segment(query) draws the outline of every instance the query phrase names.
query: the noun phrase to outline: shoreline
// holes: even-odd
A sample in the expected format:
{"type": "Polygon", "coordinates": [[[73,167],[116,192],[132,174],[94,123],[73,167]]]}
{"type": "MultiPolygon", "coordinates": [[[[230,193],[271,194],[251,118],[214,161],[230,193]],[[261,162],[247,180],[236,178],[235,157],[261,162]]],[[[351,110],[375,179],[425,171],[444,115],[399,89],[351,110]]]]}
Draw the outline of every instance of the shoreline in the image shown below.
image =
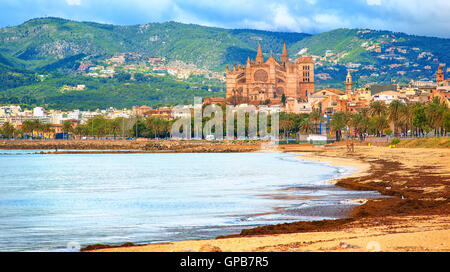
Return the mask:
{"type": "MultiPolygon", "coordinates": [[[[348,168],[352,169],[351,173],[345,174],[337,178],[333,179],[327,180],[328,183],[335,184],[341,179],[345,178],[356,177],[361,177],[365,175],[369,175],[370,163],[359,161],[355,159],[345,158],[341,158],[322,156],[315,156],[310,153],[304,153],[294,157],[303,161],[316,162],[326,163],[326,164],[340,168],[348,168]]],[[[284,153],[290,153],[289,151],[284,153]]]]}
{"type": "Polygon", "coordinates": [[[260,150],[263,141],[253,140],[235,142],[231,141],[182,140],[166,140],[144,139],[139,138],[135,140],[42,140],[0,140],[0,150],[48,150],[47,153],[60,154],[75,154],[79,153],[88,154],[89,152],[93,154],[102,153],[160,153],[182,153],[233,152],[252,152],[260,150]]]}
{"type": "MultiPolygon", "coordinates": [[[[352,239],[363,240],[372,234],[380,239],[391,234],[410,232],[410,229],[430,221],[442,228],[434,229],[428,225],[414,230],[409,239],[397,241],[396,236],[390,237],[388,241],[395,240],[398,245],[407,244],[399,247],[382,247],[386,250],[399,251],[434,251],[429,247],[422,247],[420,236],[431,234],[446,242],[450,237],[450,165],[446,164],[450,159],[450,148],[397,148],[357,146],[354,153],[346,153],[345,146],[284,145],[272,150],[261,149],[262,142],[233,143],[229,142],[214,143],[206,141],[181,142],[176,144],[176,150],[163,150],[175,142],[153,140],[142,143],[133,140],[133,144],[151,146],[150,150],[127,150],[106,145],[101,150],[90,150],[82,149],[66,151],[50,152],[44,154],[94,154],[149,153],[175,153],[210,152],[214,153],[231,152],[269,152],[294,153],[294,158],[301,160],[326,163],[333,166],[355,169],[350,174],[326,181],[349,190],[377,191],[388,198],[374,199],[358,199],[354,201],[360,205],[355,207],[348,218],[343,219],[316,221],[300,221],[275,225],[267,225],[243,230],[238,234],[222,236],[207,240],[190,240],[160,244],[134,245],[128,242],[121,246],[91,245],[81,250],[84,251],[209,251],[211,247],[202,248],[202,245],[214,245],[224,251],[256,251],[260,250],[297,251],[317,250],[322,251],[368,251],[362,243],[357,247],[342,247],[338,244],[331,247],[324,246],[330,237],[340,237],[345,234],[356,232],[352,239]],[[288,245],[301,243],[297,239],[305,240],[318,236],[322,239],[308,242],[310,246],[303,245],[296,249],[288,245]],[[389,226],[389,231],[381,230],[381,226],[389,226]],[[263,247],[255,247],[254,243],[266,245],[263,247]],[[242,243],[249,245],[242,248],[242,243]],[[277,238],[278,244],[273,244],[277,238]]],[[[450,240],[447,244],[434,246],[449,251],[450,240]]],[[[103,139],[96,142],[103,144],[103,139]]],[[[430,239],[437,243],[438,239],[430,239]]],[[[131,149],[127,144],[126,149],[131,149]]]]}
{"type": "Polygon", "coordinates": [[[242,230],[240,234],[230,235],[207,240],[190,240],[160,244],[135,245],[127,244],[123,247],[99,245],[92,245],[82,250],[84,251],[210,251],[218,249],[222,251],[286,251],[372,251],[360,243],[373,236],[382,241],[390,241],[388,245],[383,245],[382,249],[389,251],[450,251],[450,215],[450,196],[448,192],[450,181],[450,166],[445,164],[446,159],[450,159],[450,149],[429,149],[425,151],[435,153],[434,159],[420,149],[390,149],[382,147],[357,147],[357,152],[351,155],[344,152],[345,147],[341,146],[323,148],[299,146],[282,146],[277,152],[302,153],[298,158],[313,161],[326,162],[335,166],[357,168],[355,172],[331,181],[338,186],[353,190],[377,191],[390,198],[360,200],[365,204],[355,207],[349,218],[336,220],[306,221],[263,226],[242,230]],[[360,244],[352,246],[341,241],[331,248],[325,245],[341,240],[335,237],[344,237],[350,233],[354,233],[350,240],[360,244]],[[424,236],[430,236],[427,243],[420,239],[424,236]],[[430,244],[438,244],[430,248],[430,244]],[[319,237],[316,241],[312,237],[319,237]],[[437,241],[444,241],[442,245],[437,241]],[[292,247],[293,243],[299,247],[292,247]]]}
{"type": "MultiPolygon", "coordinates": [[[[293,155],[291,158],[307,162],[320,163],[340,169],[345,168],[351,168],[350,173],[339,174],[338,178],[322,180],[325,182],[335,185],[337,181],[343,178],[360,176],[361,175],[367,174],[368,169],[370,168],[370,164],[361,162],[354,159],[345,159],[344,162],[332,157],[315,157],[310,154],[304,153],[300,154],[296,152],[287,152],[277,149],[270,150],[259,150],[254,152],[261,153],[267,153],[267,152],[293,155]]],[[[126,248],[130,248],[150,246],[155,246],[171,244],[181,244],[185,242],[196,242],[209,241],[213,239],[203,239],[199,240],[195,239],[192,240],[188,239],[187,240],[159,243],[153,243],[136,245],[130,242],[125,242],[120,245],[113,245],[97,244],[89,245],[81,249],[82,252],[110,250],[114,251],[117,249],[121,251],[126,248]]],[[[317,220],[309,221],[298,221],[294,223],[300,222],[315,227],[317,222],[337,222],[341,223],[350,222],[347,217],[336,219],[317,220]]],[[[231,239],[239,236],[239,234],[230,234],[232,235],[218,236],[214,239],[231,239]]],[[[356,199],[349,202],[362,205],[361,201],[367,202],[367,199],[356,199]]],[[[278,213],[276,212],[267,212],[267,214],[272,213],[278,213]]],[[[264,225],[269,227],[273,225],[264,225]]],[[[260,227],[255,227],[251,229],[259,228],[260,227]]],[[[246,229],[241,230],[245,231],[246,229]]]]}

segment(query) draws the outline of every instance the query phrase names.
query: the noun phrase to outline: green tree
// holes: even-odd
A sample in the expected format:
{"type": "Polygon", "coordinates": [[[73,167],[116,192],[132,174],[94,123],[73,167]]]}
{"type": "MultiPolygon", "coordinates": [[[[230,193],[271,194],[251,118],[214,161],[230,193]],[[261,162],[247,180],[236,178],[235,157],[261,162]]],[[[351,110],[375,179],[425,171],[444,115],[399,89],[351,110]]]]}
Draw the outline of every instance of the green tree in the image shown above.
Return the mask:
{"type": "Polygon", "coordinates": [[[447,109],[444,115],[443,122],[443,127],[445,130],[447,134],[450,130],[450,110],[447,109]]]}
{"type": "Polygon", "coordinates": [[[116,118],[117,119],[109,120],[109,126],[110,130],[114,137],[114,139],[115,139],[119,132],[121,124],[120,123],[120,119],[116,118]]]}
{"type": "Polygon", "coordinates": [[[443,129],[442,131],[443,125],[444,115],[447,109],[446,105],[440,101],[439,97],[434,97],[432,101],[427,105],[425,109],[425,113],[427,117],[428,125],[432,128],[434,129],[434,133],[435,135],[439,135],[443,133],[443,129]]]}
{"type": "Polygon", "coordinates": [[[386,109],[386,105],[383,103],[379,101],[376,101],[371,103],[369,109],[369,113],[372,117],[375,116],[380,116],[385,115],[386,109]]]}
{"type": "Polygon", "coordinates": [[[319,128],[320,124],[323,120],[323,118],[319,110],[313,110],[309,115],[308,119],[310,123],[311,127],[313,127],[314,131],[316,134],[320,133],[319,128]]]}
{"type": "Polygon", "coordinates": [[[120,72],[116,74],[115,77],[119,82],[128,81],[131,79],[131,74],[123,72],[120,72]]]}
{"type": "Polygon", "coordinates": [[[21,129],[23,134],[27,135],[28,136],[33,133],[34,127],[33,121],[29,120],[26,120],[22,122],[22,127],[21,129]]]}
{"type": "Polygon", "coordinates": [[[336,141],[340,141],[342,137],[342,129],[343,131],[346,127],[345,120],[345,112],[335,112],[331,118],[330,123],[331,130],[332,129],[335,133],[336,137],[336,141]]]}
{"type": "Polygon", "coordinates": [[[283,93],[281,98],[281,102],[283,105],[284,107],[286,104],[286,97],[284,93],[283,93]]]}
{"type": "Polygon", "coordinates": [[[425,106],[419,105],[417,105],[414,110],[413,125],[415,126],[416,130],[416,136],[423,134],[424,130],[426,130],[427,122],[425,111],[425,106]]]}
{"type": "Polygon", "coordinates": [[[145,74],[139,73],[135,73],[133,76],[136,81],[141,82],[145,81],[146,79],[147,78],[143,75],[145,74]]]}
{"type": "Polygon", "coordinates": [[[10,138],[14,137],[16,131],[13,125],[8,122],[6,122],[2,125],[1,130],[1,132],[4,138],[10,138]]]}
{"type": "Polygon", "coordinates": [[[399,100],[392,100],[388,107],[388,120],[392,122],[394,126],[394,134],[397,134],[397,130],[402,121],[405,116],[404,115],[404,109],[405,105],[399,100]]]}
{"type": "Polygon", "coordinates": [[[68,120],[65,120],[63,123],[63,132],[66,134],[70,133],[71,131],[72,133],[73,125],[72,121],[68,120]]]}
{"type": "Polygon", "coordinates": [[[364,113],[360,112],[359,113],[353,114],[352,117],[352,125],[355,130],[355,136],[359,135],[359,136],[362,140],[364,132],[365,133],[367,133],[370,126],[369,119],[364,113]]]}
{"type": "Polygon", "coordinates": [[[385,129],[389,128],[389,124],[387,119],[385,116],[381,115],[382,116],[374,116],[370,118],[370,126],[371,130],[375,132],[377,136],[381,136],[385,129]]]}

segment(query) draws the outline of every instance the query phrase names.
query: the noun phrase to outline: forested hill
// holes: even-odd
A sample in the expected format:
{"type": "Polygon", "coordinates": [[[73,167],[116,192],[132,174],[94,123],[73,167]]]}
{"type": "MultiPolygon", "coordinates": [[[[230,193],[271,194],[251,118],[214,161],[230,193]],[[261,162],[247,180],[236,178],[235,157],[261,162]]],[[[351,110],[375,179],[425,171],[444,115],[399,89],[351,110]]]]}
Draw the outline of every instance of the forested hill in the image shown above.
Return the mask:
{"type": "Polygon", "coordinates": [[[193,63],[198,66],[217,70],[226,63],[239,62],[244,63],[249,55],[254,55],[259,41],[264,48],[271,48],[276,52],[281,52],[284,41],[289,46],[311,35],[299,33],[287,33],[250,30],[233,30],[172,22],[125,26],[110,25],[88,22],[79,22],[56,18],[42,18],[28,21],[18,26],[0,29],[0,52],[9,57],[18,66],[33,69],[40,68],[64,58],[76,56],[83,57],[87,55],[106,55],[118,52],[134,52],[153,57],[164,57],[193,63]]]}
{"type": "MultiPolygon", "coordinates": [[[[246,29],[227,29],[172,22],[125,26],[73,21],[59,18],[38,18],[26,22],[18,26],[0,28],[0,66],[4,65],[31,70],[52,71],[64,66],[71,68],[88,56],[105,57],[118,52],[135,52],[147,57],[165,57],[171,60],[178,60],[214,71],[223,71],[226,64],[245,63],[248,56],[254,57],[258,43],[260,42],[267,57],[271,49],[276,57],[281,53],[283,43],[286,43],[291,59],[295,58],[307,48],[307,53],[322,58],[319,62],[319,67],[326,67],[337,65],[364,65],[376,65],[361,74],[378,80],[387,76],[401,75],[398,77],[408,79],[418,77],[420,73],[427,78],[431,78],[439,63],[450,64],[450,39],[409,35],[402,33],[361,29],[338,29],[315,35],[300,33],[275,32],[246,29]],[[381,70],[394,70],[383,74],[376,71],[381,70]]],[[[331,79],[341,80],[340,76],[331,71],[331,79]]]]}
{"type": "Polygon", "coordinates": [[[42,103],[62,107],[70,100],[70,107],[89,107],[102,106],[107,102],[114,106],[128,106],[134,104],[151,103],[158,104],[182,102],[178,100],[190,99],[193,93],[183,91],[192,87],[205,90],[212,96],[223,95],[223,82],[211,82],[208,78],[208,73],[224,74],[226,64],[245,63],[248,56],[254,59],[259,42],[267,58],[273,49],[274,57],[279,58],[285,42],[291,61],[305,53],[313,57],[316,63],[315,79],[316,87],[333,87],[342,89],[348,68],[358,88],[373,83],[407,83],[411,80],[434,80],[438,65],[445,65],[444,72],[450,62],[450,39],[409,35],[402,33],[364,29],[338,29],[314,35],[299,33],[276,32],[245,29],[227,29],[172,22],[125,26],[73,21],[59,18],[36,18],[17,26],[0,28],[0,104],[12,103],[17,100],[27,105],[38,105],[42,103]],[[163,58],[167,61],[174,61],[200,69],[207,78],[181,80],[174,78],[160,79],[158,87],[154,87],[155,78],[150,66],[144,77],[137,81],[117,78],[121,70],[133,75],[136,71],[125,67],[130,64],[140,66],[141,62],[148,65],[149,58],[163,58]],[[120,67],[115,67],[114,78],[100,80],[89,77],[90,68],[97,66],[108,70],[106,59],[113,57],[115,53],[125,53],[133,57],[120,67]],[[129,92],[126,101],[108,98],[111,89],[119,90],[124,88],[140,87],[136,93],[129,92]],[[84,84],[88,87],[82,92],[60,92],[63,85],[84,84]],[[177,85],[175,92],[166,90],[171,86],[177,85]]]}

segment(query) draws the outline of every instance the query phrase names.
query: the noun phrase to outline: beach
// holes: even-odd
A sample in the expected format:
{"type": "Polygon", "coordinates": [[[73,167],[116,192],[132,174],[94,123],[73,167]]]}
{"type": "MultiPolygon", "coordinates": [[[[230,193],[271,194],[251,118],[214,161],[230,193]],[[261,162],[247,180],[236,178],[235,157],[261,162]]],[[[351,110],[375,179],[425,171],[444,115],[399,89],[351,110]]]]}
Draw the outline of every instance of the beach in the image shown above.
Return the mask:
{"type": "Polygon", "coordinates": [[[304,154],[298,159],[326,162],[335,165],[351,167],[355,170],[352,174],[343,178],[331,181],[338,186],[353,190],[373,190],[390,197],[375,199],[363,199],[359,200],[362,205],[356,207],[348,218],[344,219],[309,222],[298,222],[264,226],[244,230],[238,234],[207,240],[194,240],[169,243],[134,246],[129,243],[122,247],[100,248],[103,246],[92,246],[84,250],[107,251],[111,252],[120,251],[134,252],[145,251],[231,251],[235,252],[250,251],[450,251],[450,205],[449,201],[450,193],[450,148],[392,148],[380,146],[355,146],[355,153],[346,153],[346,146],[322,146],[318,147],[295,145],[279,146],[279,151],[304,154]]]}

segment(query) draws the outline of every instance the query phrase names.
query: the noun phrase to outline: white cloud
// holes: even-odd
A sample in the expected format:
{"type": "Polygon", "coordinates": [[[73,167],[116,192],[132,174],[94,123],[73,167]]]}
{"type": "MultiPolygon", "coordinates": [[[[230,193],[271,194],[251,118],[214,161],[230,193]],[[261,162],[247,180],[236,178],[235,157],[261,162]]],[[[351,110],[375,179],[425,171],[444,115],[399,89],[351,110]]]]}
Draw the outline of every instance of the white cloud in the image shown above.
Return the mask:
{"type": "Polygon", "coordinates": [[[366,0],[366,3],[369,5],[377,5],[377,6],[381,5],[381,0],[366,0]]]}
{"type": "Polygon", "coordinates": [[[287,7],[288,6],[283,5],[279,4],[281,5],[274,5],[273,9],[274,11],[273,23],[275,28],[292,30],[297,28],[297,22],[294,16],[291,15],[287,7]]]}
{"type": "Polygon", "coordinates": [[[74,6],[80,6],[81,4],[81,0],[66,0],[67,5],[74,6]]]}
{"type": "Polygon", "coordinates": [[[315,22],[319,24],[323,25],[327,27],[338,26],[342,26],[343,24],[343,19],[335,15],[328,14],[322,13],[324,14],[318,14],[313,17],[315,22]]]}

